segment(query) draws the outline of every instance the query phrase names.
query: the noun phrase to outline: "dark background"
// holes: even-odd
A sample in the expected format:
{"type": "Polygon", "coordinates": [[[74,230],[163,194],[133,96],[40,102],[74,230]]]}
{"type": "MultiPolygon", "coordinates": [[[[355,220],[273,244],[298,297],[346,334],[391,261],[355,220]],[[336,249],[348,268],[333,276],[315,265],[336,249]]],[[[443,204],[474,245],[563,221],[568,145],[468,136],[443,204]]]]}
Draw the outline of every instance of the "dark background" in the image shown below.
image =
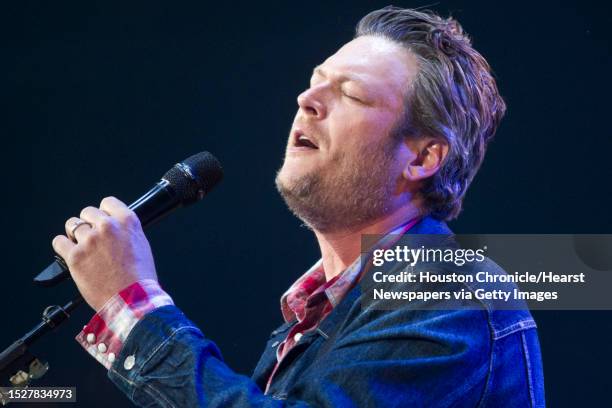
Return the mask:
{"type": "MultiPolygon", "coordinates": [[[[5,186],[2,202],[2,255],[0,348],[6,347],[37,322],[42,309],[49,304],[65,302],[75,290],[69,282],[54,290],[33,287],[30,279],[51,261],[51,238],[62,231],[65,219],[110,194],[131,203],[174,163],[198,151],[209,150],[219,157],[225,168],[225,180],[203,203],[179,212],[148,231],[161,282],[180,308],[218,344],[231,368],[250,375],[270,331],[280,323],[279,296],[319,255],[314,237],[286,209],[272,182],[281,161],[298,93],[306,87],[311,69],[351,38],[357,19],[385,2],[285,2],[271,3],[143,2],[24,2],[2,7],[2,162],[5,186]]],[[[441,1],[430,8],[457,17],[494,69],[510,109],[466,198],[464,212],[451,226],[458,233],[611,233],[610,200],[612,193],[610,157],[610,8],[594,2],[529,2],[441,1]]],[[[612,331],[612,312],[535,312],[543,353],[547,399],[550,407],[602,406],[609,402],[612,331]]],[[[69,322],[34,348],[51,363],[51,370],[38,385],[77,386],[79,406],[98,407],[130,405],[105,377],[105,370],[72,339],[93,313],[84,306],[69,322]]],[[[414,8],[428,3],[415,1],[395,4],[414,8]]]]}

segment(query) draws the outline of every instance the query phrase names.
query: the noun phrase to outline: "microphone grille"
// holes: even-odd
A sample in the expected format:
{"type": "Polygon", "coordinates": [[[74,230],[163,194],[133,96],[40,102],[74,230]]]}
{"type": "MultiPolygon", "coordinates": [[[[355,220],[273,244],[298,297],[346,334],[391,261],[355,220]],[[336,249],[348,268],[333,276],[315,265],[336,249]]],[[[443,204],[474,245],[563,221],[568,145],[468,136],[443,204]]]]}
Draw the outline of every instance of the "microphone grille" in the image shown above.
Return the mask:
{"type": "Polygon", "coordinates": [[[204,184],[203,187],[206,193],[210,192],[223,178],[223,169],[218,159],[210,153],[206,151],[204,151],[189,157],[182,162],[189,168],[190,168],[194,176],[204,184]]]}
{"type": "Polygon", "coordinates": [[[202,198],[212,190],[223,178],[223,170],[218,159],[208,152],[204,151],[189,157],[171,168],[163,177],[170,185],[181,202],[184,204],[192,203],[202,198]]]}

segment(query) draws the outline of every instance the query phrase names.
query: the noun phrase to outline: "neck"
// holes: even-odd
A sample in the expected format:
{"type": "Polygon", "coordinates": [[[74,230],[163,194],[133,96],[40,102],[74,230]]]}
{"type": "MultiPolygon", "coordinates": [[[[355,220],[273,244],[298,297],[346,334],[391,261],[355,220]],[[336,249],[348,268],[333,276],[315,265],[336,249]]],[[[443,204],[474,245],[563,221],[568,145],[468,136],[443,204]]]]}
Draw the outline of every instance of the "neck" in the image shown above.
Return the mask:
{"type": "Polygon", "coordinates": [[[323,232],[314,230],[317,239],[321,250],[322,262],[327,282],[341,273],[357,259],[361,251],[361,236],[369,234],[384,234],[388,232],[393,228],[403,222],[411,220],[419,216],[420,212],[414,205],[407,205],[397,209],[396,211],[372,222],[348,231],[323,232]]]}

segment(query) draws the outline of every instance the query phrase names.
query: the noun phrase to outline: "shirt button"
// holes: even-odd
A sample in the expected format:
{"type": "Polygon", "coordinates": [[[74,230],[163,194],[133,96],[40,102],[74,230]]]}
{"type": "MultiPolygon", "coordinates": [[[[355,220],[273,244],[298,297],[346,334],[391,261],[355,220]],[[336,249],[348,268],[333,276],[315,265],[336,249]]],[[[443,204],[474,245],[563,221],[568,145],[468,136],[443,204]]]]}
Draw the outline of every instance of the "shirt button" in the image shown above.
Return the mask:
{"type": "Polygon", "coordinates": [[[103,343],[99,343],[97,346],[99,352],[104,353],[107,351],[107,346],[103,343]]]}
{"type": "Polygon", "coordinates": [[[135,356],[133,355],[131,355],[127,357],[124,362],[124,369],[129,370],[130,370],[134,367],[135,363],[135,356]]]}
{"type": "Polygon", "coordinates": [[[299,342],[303,335],[304,334],[297,332],[294,336],[294,340],[296,343],[299,342]]]}
{"type": "Polygon", "coordinates": [[[112,352],[108,354],[108,360],[111,364],[112,363],[114,362],[116,357],[114,353],[112,353],[112,352]]]}
{"type": "Polygon", "coordinates": [[[88,335],[87,333],[86,339],[89,344],[93,344],[96,340],[96,337],[94,333],[89,333],[88,335]]]}

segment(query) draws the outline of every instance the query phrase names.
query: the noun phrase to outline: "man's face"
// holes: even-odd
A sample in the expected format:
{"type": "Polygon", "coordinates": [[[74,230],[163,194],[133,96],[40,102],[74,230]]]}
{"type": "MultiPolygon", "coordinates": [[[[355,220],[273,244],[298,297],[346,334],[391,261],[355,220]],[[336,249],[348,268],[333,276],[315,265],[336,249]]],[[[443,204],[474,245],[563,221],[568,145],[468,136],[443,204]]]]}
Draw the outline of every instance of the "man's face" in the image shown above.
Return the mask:
{"type": "Polygon", "coordinates": [[[395,196],[406,152],[400,138],[392,134],[403,117],[406,92],[417,71],[416,61],[410,52],[387,39],[364,35],[348,43],[314,70],[309,88],[297,97],[299,107],[290,132],[284,163],[277,176],[277,187],[294,213],[312,227],[322,232],[343,230],[357,227],[393,211],[396,204],[395,196]]]}

